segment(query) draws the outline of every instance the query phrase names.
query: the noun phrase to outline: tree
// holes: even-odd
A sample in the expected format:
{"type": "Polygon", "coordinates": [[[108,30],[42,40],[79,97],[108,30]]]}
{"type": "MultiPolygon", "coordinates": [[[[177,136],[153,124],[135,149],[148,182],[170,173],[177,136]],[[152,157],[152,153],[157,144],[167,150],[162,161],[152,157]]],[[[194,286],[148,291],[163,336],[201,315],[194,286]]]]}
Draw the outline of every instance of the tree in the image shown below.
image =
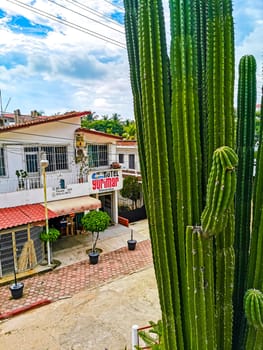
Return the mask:
{"type": "Polygon", "coordinates": [[[133,201],[133,207],[134,209],[137,208],[137,200],[139,200],[140,199],[141,187],[140,183],[138,182],[138,178],[133,176],[128,176],[124,178],[123,183],[123,187],[120,192],[122,196],[122,197],[127,198],[133,201]]]}
{"type": "Polygon", "coordinates": [[[81,220],[83,226],[86,231],[90,231],[92,234],[92,252],[96,252],[96,245],[99,237],[99,233],[107,229],[110,223],[111,219],[109,215],[106,212],[93,210],[84,215],[81,220]],[[95,234],[95,239],[94,237],[95,234]]]}
{"type": "Polygon", "coordinates": [[[89,129],[93,129],[99,131],[115,135],[117,135],[121,136],[123,133],[123,125],[119,119],[118,114],[114,114],[110,119],[108,115],[106,115],[102,116],[102,119],[98,119],[97,116],[96,116],[91,119],[86,119],[82,120],[82,127],[89,129]]]}
{"type": "Polygon", "coordinates": [[[136,140],[136,125],[134,121],[131,121],[130,123],[124,126],[124,132],[122,136],[125,138],[123,139],[130,140],[136,140]]]}

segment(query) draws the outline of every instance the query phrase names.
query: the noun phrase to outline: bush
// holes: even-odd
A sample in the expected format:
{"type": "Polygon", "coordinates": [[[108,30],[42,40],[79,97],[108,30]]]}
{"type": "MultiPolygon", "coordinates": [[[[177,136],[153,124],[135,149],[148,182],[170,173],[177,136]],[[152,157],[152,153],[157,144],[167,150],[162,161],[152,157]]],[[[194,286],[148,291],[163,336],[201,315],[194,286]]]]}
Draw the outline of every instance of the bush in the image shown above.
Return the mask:
{"type": "Polygon", "coordinates": [[[54,228],[49,228],[49,232],[47,234],[46,230],[43,230],[40,234],[40,239],[45,242],[50,241],[48,242],[53,242],[57,240],[60,235],[60,231],[58,229],[54,228]]]}
{"type": "Polygon", "coordinates": [[[97,211],[93,210],[84,215],[82,219],[81,220],[83,226],[86,231],[95,232],[99,232],[103,231],[108,228],[109,225],[111,220],[110,216],[105,212],[101,211],[97,211]]]}

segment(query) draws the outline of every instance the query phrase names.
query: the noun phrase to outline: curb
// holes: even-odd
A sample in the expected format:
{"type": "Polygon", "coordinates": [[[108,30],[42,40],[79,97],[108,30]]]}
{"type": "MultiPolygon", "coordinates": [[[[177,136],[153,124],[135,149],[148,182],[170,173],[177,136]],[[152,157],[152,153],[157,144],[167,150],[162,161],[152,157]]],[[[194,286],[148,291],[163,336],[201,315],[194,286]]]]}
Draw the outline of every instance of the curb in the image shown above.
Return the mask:
{"type": "Polygon", "coordinates": [[[26,311],[34,309],[38,307],[39,307],[50,304],[52,301],[48,299],[44,299],[31,304],[11,311],[0,314],[0,320],[2,320],[7,319],[25,312],[26,311]]]}

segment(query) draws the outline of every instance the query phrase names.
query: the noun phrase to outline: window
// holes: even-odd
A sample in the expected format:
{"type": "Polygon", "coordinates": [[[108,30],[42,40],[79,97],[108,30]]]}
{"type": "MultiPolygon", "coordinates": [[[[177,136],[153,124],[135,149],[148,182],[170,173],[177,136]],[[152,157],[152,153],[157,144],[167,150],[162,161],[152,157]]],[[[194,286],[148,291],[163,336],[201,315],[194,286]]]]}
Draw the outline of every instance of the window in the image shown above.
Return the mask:
{"type": "Polygon", "coordinates": [[[88,145],[88,161],[89,167],[93,167],[108,166],[108,146],[106,145],[88,145]]]}
{"type": "Polygon", "coordinates": [[[124,154],[119,154],[119,163],[124,163],[124,154]]]}
{"type": "Polygon", "coordinates": [[[38,172],[40,165],[40,158],[41,160],[40,154],[45,151],[47,159],[49,162],[49,164],[45,171],[54,171],[59,170],[68,169],[68,165],[67,146],[43,146],[41,147],[25,147],[24,152],[25,152],[26,166],[26,171],[29,173],[34,173],[38,172]]]}
{"type": "Polygon", "coordinates": [[[135,169],[135,155],[133,154],[129,154],[129,169],[135,169]]]}
{"type": "Polygon", "coordinates": [[[59,170],[68,169],[68,165],[67,148],[66,146],[43,146],[45,147],[41,147],[41,151],[46,153],[47,160],[49,161],[49,165],[46,170],[47,172],[50,171],[54,171],[59,170]]]}
{"type": "Polygon", "coordinates": [[[38,152],[38,147],[25,147],[24,152],[25,152],[26,166],[26,171],[29,173],[37,173],[38,171],[39,163],[39,159],[38,155],[39,151],[38,152]]]}
{"type": "Polygon", "coordinates": [[[5,176],[6,174],[5,166],[4,155],[4,148],[2,147],[0,147],[0,176],[5,176]]]}

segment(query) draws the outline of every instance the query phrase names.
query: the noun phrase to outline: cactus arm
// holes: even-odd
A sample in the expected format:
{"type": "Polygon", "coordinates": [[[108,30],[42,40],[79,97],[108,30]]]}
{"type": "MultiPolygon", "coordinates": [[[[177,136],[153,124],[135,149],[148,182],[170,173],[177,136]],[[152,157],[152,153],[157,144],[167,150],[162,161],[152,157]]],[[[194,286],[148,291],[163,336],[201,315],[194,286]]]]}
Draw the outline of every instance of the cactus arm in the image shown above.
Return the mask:
{"type": "Polygon", "coordinates": [[[213,237],[211,238],[202,240],[203,244],[204,258],[204,286],[205,290],[206,308],[207,330],[207,343],[208,349],[216,349],[216,337],[215,326],[216,322],[215,317],[215,300],[214,296],[215,291],[214,284],[214,263],[213,246],[214,242],[213,237]]]}
{"type": "Polygon", "coordinates": [[[170,110],[166,104],[167,98],[163,95],[168,92],[167,85],[167,69],[163,66],[168,64],[167,53],[164,49],[165,35],[160,1],[141,1],[139,9],[139,37],[140,71],[142,90],[142,100],[144,120],[144,132],[146,144],[146,159],[148,190],[148,203],[147,214],[149,211],[150,225],[150,234],[153,245],[153,251],[156,276],[159,292],[164,324],[164,336],[165,348],[170,349],[183,348],[183,340],[181,323],[180,296],[178,284],[178,276],[174,237],[172,233],[174,229],[173,221],[169,175],[167,136],[166,132],[168,115],[170,110]]]}
{"type": "Polygon", "coordinates": [[[217,334],[216,339],[216,343],[219,349],[231,349],[232,343],[232,318],[233,314],[232,301],[234,270],[234,257],[233,242],[234,236],[233,213],[233,205],[236,182],[236,175],[234,170],[237,165],[237,156],[233,150],[226,145],[215,150],[208,183],[207,194],[207,202],[201,217],[202,228],[204,237],[215,236],[216,249],[215,254],[216,265],[215,300],[216,321],[215,324],[217,334]]]}
{"type": "Polygon", "coordinates": [[[263,330],[258,330],[256,331],[255,342],[254,349],[256,350],[260,350],[262,349],[263,339],[263,330]]]}
{"type": "MultiPolygon", "coordinates": [[[[224,144],[232,147],[233,139],[233,27],[231,0],[211,0],[207,2],[170,0],[171,28],[171,62],[170,67],[167,57],[161,0],[140,0],[138,16],[138,51],[139,77],[141,93],[139,117],[141,127],[138,133],[138,141],[144,144],[142,175],[147,184],[143,187],[147,189],[146,200],[155,269],[164,326],[164,346],[166,350],[191,349],[215,348],[228,350],[231,343],[231,325],[232,311],[231,302],[233,279],[233,217],[232,212],[235,181],[234,168],[236,157],[231,150],[221,149],[216,157],[217,163],[213,169],[211,160],[214,150],[224,144]],[[205,209],[202,214],[204,195],[202,180],[210,167],[215,173],[214,180],[218,179],[223,189],[215,188],[212,180],[205,209]],[[200,216],[202,225],[205,229],[201,236],[192,234],[191,241],[186,236],[186,226],[200,224],[200,216]],[[199,73],[206,83],[202,95],[198,90],[199,84],[198,79],[199,73]],[[205,265],[205,270],[190,271],[193,265],[205,265]],[[203,67],[199,69],[198,51],[202,54],[203,67]],[[188,249],[194,246],[198,253],[194,257],[188,249]],[[200,287],[199,293],[195,296],[194,287],[200,287]],[[217,310],[218,320],[210,314],[217,310]],[[217,214],[217,221],[213,223],[212,214],[217,214]],[[199,128],[207,122],[203,133],[199,128]],[[209,320],[214,331],[209,332],[209,320]],[[204,39],[205,28],[207,28],[208,36],[204,39]],[[215,260],[217,261],[214,272],[212,265],[215,260]],[[202,161],[207,164],[203,172],[202,161]],[[193,287],[186,288],[192,280],[193,287]],[[207,100],[208,105],[199,106],[207,100]],[[171,86],[168,72],[170,68],[171,86]],[[220,296],[218,301],[214,295],[220,296]],[[196,322],[195,315],[200,323],[196,322]]],[[[130,0],[132,6],[138,2],[130,0]]]]}
{"type": "MultiPolygon", "coordinates": [[[[133,101],[135,118],[137,133],[141,135],[142,141],[138,143],[138,147],[140,163],[140,167],[143,171],[146,181],[143,182],[143,186],[146,186],[147,182],[147,170],[145,167],[145,163],[140,160],[145,159],[145,145],[143,133],[143,120],[141,94],[140,69],[139,49],[138,44],[138,24],[137,26],[138,18],[138,0],[124,0],[125,14],[125,19],[124,17],[125,25],[126,41],[128,57],[129,64],[130,70],[130,79],[133,96],[133,101]]],[[[147,191],[146,187],[144,193],[147,194],[147,191]]],[[[147,200],[147,195],[145,195],[145,199],[147,200]]]]}
{"type": "MultiPolygon", "coordinates": [[[[190,340],[190,348],[194,350],[199,349],[205,350],[210,349],[208,339],[208,327],[207,318],[208,314],[206,313],[205,286],[204,272],[206,268],[203,257],[203,245],[200,227],[187,226],[186,231],[186,251],[187,273],[187,289],[189,292],[189,302],[191,331],[190,340]]],[[[209,310],[213,313],[213,310],[209,310]]]]}
{"type": "Polygon", "coordinates": [[[205,200],[207,181],[209,173],[208,166],[208,136],[207,105],[207,94],[206,85],[207,87],[206,78],[207,73],[206,68],[206,54],[207,50],[206,33],[207,18],[206,13],[207,1],[203,0],[195,1],[197,17],[196,18],[197,33],[196,37],[194,41],[197,45],[198,59],[197,69],[198,81],[199,106],[200,120],[200,137],[202,160],[202,205],[204,208],[205,200]]]}
{"type": "MultiPolygon", "coordinates": [[[[170,1],[171,27],[171,42],[170,59],[172,92],[171,101],[171,120],[174,144],[173,156],[176,175],[177,221],[176,246],[180,267],[179,274],[183,307],[184,309],[183,328],[186,341],[188,342],[188,335],[191,331],[189,328],[189,319],[190,311],[188,307],[185,272],[186,267],[185,260],[185,231],[187,225],[198,224],[200,220],[201,202],[201,159],[199,127],[198,93],[196,73],[195,71],[197,63],[196,58],[197,57],[192,34],[197,30],[193,27],[195,23],[193,8],[195,2],[187,1],[170,1]]],[[[185,348],[190,348],[187,343],[185,348]]]]}
{"type": "Polygon", "coordinates": [[[197,314],[196,296],[195,292],[194,279],[194,274],[193,253],[192,243],[193,237],[193,226],[187,226],[186,231],[186,261],[187,271],[186,275],[187,283],[187,289],[189,305],[189,310],[192,310],[189,314],[189,333],[190,331],[189,338],[190,336],[189,347],[194,350],[198,348],[198,321],[196,316],[197,314]]]}
{"type": "Polygon", "coordinates": [[[190,341],[189,348],[192,350],[196,349],[205,350],[214,349],[216,348],[215,325],[215,313],[214,290],[213,259],[212,246],[213,242],[211,238],[207,240],[203,238],[202,230],[200,226],[195,227],[187,226],[186,231],[186,245],[187,279],[187,288],[189,296],[190,322],[190,341]]]}
{"type": "MultiPolygon", "coordinates": [[[[261,117],[260,135],[260,146],[258,151],[257,160],[256,176],[254,184],[253,203],[253,220],[250,249],[248,273],[248,280],[247,284],[249,288],[244,297],[245,310],[245,314],[248,321],[248,331],[246,339],[246,349],[260,350],[262,348],[263,340],[263,293],[260,291],[263,290],[263,279],[262,275],[263,263],[262,251],[263,235],[263,217],[262,208],[263,204],[262,200],[263,178],[263,164],[262,141],[263,120],[261,117]]],[[[261,116],[263,111],[261,106],[261,116]]],[[[263,93],[262,95],[262,102],[263,100],[263,93]]]]}
{"type": "Polygon", "coordinates": [[[256,288],[263,289],[263,279],[262,275],[263,267],[263,256],[262,252],[263,242],[263,214],[262,214],[259,228],[259,232],[257,242],[257,251],[253,253],[257,255],[257,256],[255,264],[254,276],[253,283],[253,287],[256,288]]]}
{"type": "Polygon", "coordinates": [[[254,350],[258,350],[262,349],[263,339],[263,294],[260,290],[254,289],[248,289],[244,297],[244,304],[246,319],[247,317],[249,327],[247,336],[246,347],[247,350],[253,349],[254,350]]]}
{"type": "Polygon", "coordinates": [[[193,255],[195,283],[194,284],[195,290],[194,292],[196,296],[196,307],[197,305],[196,315],[198,315],[197,324],[198,322],[198,333],[197,339],[199,344],[198,348],[204,350],[209,350],[207,336],[208,328],[211,326],[207,324],[206,311],[206,304],[204,288],[205,284],[204,275],[204,268],[205,270],[203,255],[203,247],[201,235],[201,232],[198,228],[197,231],[194,230],[192,248],[193,255]]]}
{"type": "MultiPolygon", "coordinates": [[[[256,163],[256,173],[254,182],[253,203],[253,218],[252,233],[251,238],[249,259],[248,276],[248,282],[247,284],[248,288],[262,288],[263,278],[256,280],[254,274],[257,263],[258,265],[258,260],[262,255],[262,246],[259,245],[259,239],[260,241],[263,234],[262,220],[262,214],[263,200],[262,196],[263,188],[263,153],[262,149],[263,133],[262,134],[263,126],[263,117],[262,119],[263,112],[263,108],[261,103],[261,114],[260,137],[260,146],[258,150],[257,158],[256,163]]],[[[262,90],[262,103],[263,101],[263,88],[262,90]]]]}
{"type": "Polygon", "coordinates": [[[232,215],[230,211],[228,220],[228,224],[224,231],[216,237],[216,312],[217,343],[218,349],[230,350],[232,347],[232,332],[233,310],[232,300],[233,294],[234,272],[234,266],[235,256],[233,246],[233,242],[234,232],[232,215]],[[228,235],[229,239],[225,239],[228,235]]]}
{"type": "Polygon", "coordinates": [[[256,94],[256,62],[254,56],[243,56],[239,63],[238,101],[237,114],[238,121],[237,132],[237,152],[239,159],[239,164],[237,168],[237,186],[235,206],[236,229],[235,242],[236,262],[235,285],[234,299],[235,315],[234,323],[237,334],[240,333],[240,328],[243,316],[242,308],[245,289],[245,278],[247,269],[250,238],[250,224],[253,174],[254,154],[254,138],[255,116],[256,94]]]}
{"type": "Polygon", "coordinates": [[[207,56],[206,60],[207,70],[207,88],[208,94],[207,98],[208,130],[208,169],[210,169],[212,156],[214,150],[222,145],[233,147],[234,143],[234,137],[233,133],[234,129],[233,106],[234,78],[234,36],[232,12],[232,2],[227,0],[220,1],[208,1],[207,8],[207,56]]]}
{"type": "Polygon", "coordinates": [[[201,221],[203,230],[206,235],[212,235],[222,232],[227,222],[226,217],[229,207],[232,202],[236,187],[236,179],[235,168],[237,165],[237,157],[233,150],[230,147],[224,146],[219,148],[214,152],[212,170],[209,179],[207,193],[207,203],[201,217],[201,221]]]}

